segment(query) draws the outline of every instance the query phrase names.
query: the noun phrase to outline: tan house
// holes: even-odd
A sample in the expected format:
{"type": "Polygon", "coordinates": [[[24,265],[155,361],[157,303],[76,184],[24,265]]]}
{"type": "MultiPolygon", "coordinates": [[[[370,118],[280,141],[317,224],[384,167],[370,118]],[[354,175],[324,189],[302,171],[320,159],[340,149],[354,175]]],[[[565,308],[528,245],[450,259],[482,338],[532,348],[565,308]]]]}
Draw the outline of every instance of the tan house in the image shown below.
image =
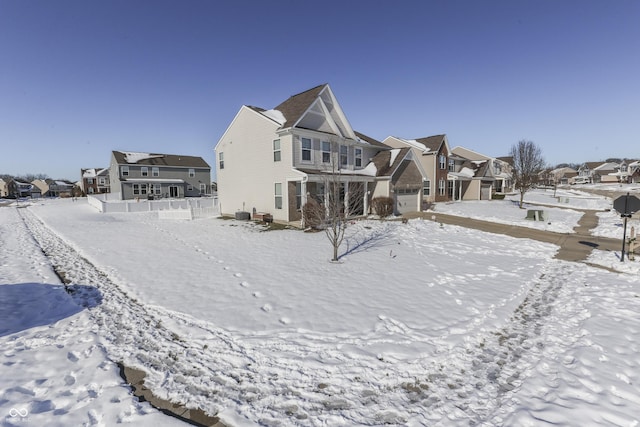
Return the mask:
{"type": "Polygon", "coordinates": [[[340,196],[347,215],[360,215],[368,213],[371,199],[379,195],[392,196],[398,193],[396,211],[420,210],[419,194],[422,183],[423,172],[409,150],[395,150],[364,134],[354,131],[329,85],[324,84],[294,95],[270,110],[252,106],[242,106],[216,145],[218,197],[221,214],[232,215],[238,212],[269,213],[275,221],[290,222],[302,220],[302,209],[310,196],[322,202],[328,196],[328,179],[340,187],[340,196]]]}
{"type": "Polygon", "coordinates": [[[395,148],[410,148],[415,157],[420,164],[426,175],[423,182],[422,199],[424,203],[433,202],[438,202],[454,200],[454,194],[458,193],[454,186],[456,182],[453,178],[449,176],[449,170],[453,171],[455,167],[455,159],[450,158],[451,152],[446,135],[435,135],[429,137],[414,139],[407,139],[391,136],[387,137],[383,142],[386,145],[395,148]]]}
{"type": "Polygon", "coordinates": [[[511,158],[505,157],[497,158],[491,157],[463,147],[458,146],[452,149],[452,155],[465,160],[459,169],[457,168],[450,172],[450,178],[461,182],[454,186],[459,189],[459,196],[455,199],[470,200],[488,200],[492,198],[494,194],[504,194],[513,191],[511,168],[511,158]]]}

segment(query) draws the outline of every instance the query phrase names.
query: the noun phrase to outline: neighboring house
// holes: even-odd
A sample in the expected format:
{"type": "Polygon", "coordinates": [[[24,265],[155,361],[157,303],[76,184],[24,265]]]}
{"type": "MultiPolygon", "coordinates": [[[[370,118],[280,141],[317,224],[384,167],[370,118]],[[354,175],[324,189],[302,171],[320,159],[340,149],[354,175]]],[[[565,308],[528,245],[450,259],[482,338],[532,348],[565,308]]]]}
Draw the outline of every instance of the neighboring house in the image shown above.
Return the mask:
{"type": "Polygon", "coordinates": [[[415,158],[420,164],[426,175],[423,182],[422,199],[423,203],[438,202],[454,200],[454,195],[459,193],[459,189],[456,188],[456,182],[461,182],[454,177],[449,175],[449,170],[453,171],[455,159],[450,159],[450,151],[446,135],[442,134],[416,139],[404,139],[397,137],[389,136],[382,142],[387,146],[395,148],[410,148],[415,158]]]}
{"type": "Polygon", "coordinates": [[[549,172],[551,176],[551,186],[560,185],[575,184],[578,176],[578,171],[572,168],[568,167],[563,167],[554,169],[549,172]]]}
{"type": "Polygon", "coordinates": [[[42,197],[70,197],[74,196],[75,184],[65,180],[41,179],[37,179],[32,182],[33,186],[37,187],[42,197]]]}
{"type": "Polygon", "coordinates": [[[619,178],[618,174],[620,165],[617,163],[611,162],[607,162],[599,165],[592,170],[592,183],[614,183],[619,182],[619,178]]]}
{"type": "Polygon", "coordinates": [[[302,210],[309,197],[323,203],[328,195],[329,185],[340,185],[340,202],[345,204],[345,215],[352,216],[368,213],[371,199],[378,196],[392,196],[396,202],[396,212],[420,211],[420,195],[423,179],[423,172],[409,150],[394,150],[374,139],[353,130],[328,84],[324,84],[292,96],[271,110],[243,105],[216,145],[218,197],[221,214],[232,215],[239,211],[270,213],[275,221],[289,222],[302,220],[302,210]]]}
{"type": "Polygon", "coordinates": [[[202,157],[165,154],[113,151],[110,164],[109,173],[110,192],[122,200],[156,198],[164,197],[174,198],[195,197],[211,194],[211,168],[202,157]]]}
{"type": "Polygon", "coordinates": [[[460,181],[460,185],[455,186],[460,190],[457,199],[468,200],[486,200],[491,199],[494,194],[504,194],[513,191],[511,169],[511,163],[512,159],[508,157],[494,158],[463,147],[458,146],[452,149],[452,154],[457,157],[464,159],[463,163],[450,172],[450,176],[460,181]]]}
{"type": "Polygon", "coordinates": [[[577,183],[595,183],[593,175],[594,173],[594,169],[601,165],[603,162],[584,162],[578,169],[578,175],[574,181],[577,183]]]}
{"type": "Polygon", "coordinates": [[[87,169],[81,169],[81,187],[84,195],[94,194],[109,193],[110,191],[109,168],[89,168],[87,169]]]}
{"type": "Polygon", "coordinates": [[[33,188],[33,184],[23,182],[13,179],[9,179],[5,181],[3,179],[3,187],[2,191],[5,197],[14,199],[19,198],[31,197],[31,193],[33,188]]]}
{"type": "Polygon", "coordinates": [[[640,161],[633,161],[629,163],[628,168],[628,182],[631,183],[635,184],[640,183],[640,161]]]}
{"type": "Polygon", "coordinates": [[[1,178],[0,179],[0,198],[4,198],[8,197],[8,182],[1,178]]]}

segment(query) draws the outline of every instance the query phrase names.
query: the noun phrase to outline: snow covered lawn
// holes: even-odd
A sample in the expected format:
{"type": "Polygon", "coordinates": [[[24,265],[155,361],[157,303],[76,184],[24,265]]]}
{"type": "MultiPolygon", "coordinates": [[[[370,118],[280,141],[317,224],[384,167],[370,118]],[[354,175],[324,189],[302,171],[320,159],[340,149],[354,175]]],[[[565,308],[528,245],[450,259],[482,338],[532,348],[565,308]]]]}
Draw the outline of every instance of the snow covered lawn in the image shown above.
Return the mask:
{"type": "MultiPolygon", "coordinates": [[[[638,266],[629,266],[629,274],[620,274],[551,259],[558,247],[419,220],[408,223],[365,221],[353,225],[340,263],[329,263],[331,249],[324,235],[290,230],[263,232],[259,226],[231,220],[160,221],[154,213],[100,214],[85,203],[59,200],[38,203],[26,208],[0,207],[0,269],[1,321],[0,408],[3,425],[112,425],[118,423],[145,425],[177,423],[133,399],[117,375],[116,360],[149,372],[148,385],[158,394],[217,414],[231,425],[470,425],[536,425],[543,421],[568,425],[634,425],[640,412],[640,283],[638,266]],[[48,264],[52,261],[74,284],[75,294],[67,296],[48,264]],[[50,258],[45,258],[29,235],[29,229],[50,258]],[[37,316],[29,316],[35,306],[41,310],[37,316]]],[[[552,218],[570,229],[575,213],[556,213],[552,218]]]]}

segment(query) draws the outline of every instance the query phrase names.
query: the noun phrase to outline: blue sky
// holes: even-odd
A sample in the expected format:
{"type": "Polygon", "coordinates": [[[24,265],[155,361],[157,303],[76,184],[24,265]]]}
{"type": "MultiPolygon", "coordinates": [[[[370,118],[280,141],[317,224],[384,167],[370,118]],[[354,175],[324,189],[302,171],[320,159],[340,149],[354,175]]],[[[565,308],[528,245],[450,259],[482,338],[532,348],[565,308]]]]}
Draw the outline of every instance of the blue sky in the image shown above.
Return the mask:
{"type": "Polygon", "coordinates": [[[380,140],[390,135],[413,139],[446,132],[452,147],[460,145],[492,156],[503,156],[522,138],[539,144],[548,163],[597,161],[612,157],[640,158],[640,0],[434,1],[194,1],[58,1],[0,0],[0,174],[44,173],[53,178],[79,179],[80,168],[108,166],[111,150],[155,152],[201,156],[215,167],[213,148],[243,103],[270,109],[292,95],[323,83],[329,83],[354,129],[380,140]]]}

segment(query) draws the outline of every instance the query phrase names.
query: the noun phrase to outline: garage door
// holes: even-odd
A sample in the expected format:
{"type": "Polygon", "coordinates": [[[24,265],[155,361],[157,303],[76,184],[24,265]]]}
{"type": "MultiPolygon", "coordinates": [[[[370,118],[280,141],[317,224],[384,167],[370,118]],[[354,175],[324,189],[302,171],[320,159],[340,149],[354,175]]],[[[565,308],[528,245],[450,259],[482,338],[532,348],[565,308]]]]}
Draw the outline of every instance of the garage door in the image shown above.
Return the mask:
{"type": "Polygon", "coordinates": [[[402,214],[410,212],[414,212],[419,211],[418,202],[420,201],[418,200],[419,188],[414,190],[399,190],[396,194],[396,214],[402,214]]]}

